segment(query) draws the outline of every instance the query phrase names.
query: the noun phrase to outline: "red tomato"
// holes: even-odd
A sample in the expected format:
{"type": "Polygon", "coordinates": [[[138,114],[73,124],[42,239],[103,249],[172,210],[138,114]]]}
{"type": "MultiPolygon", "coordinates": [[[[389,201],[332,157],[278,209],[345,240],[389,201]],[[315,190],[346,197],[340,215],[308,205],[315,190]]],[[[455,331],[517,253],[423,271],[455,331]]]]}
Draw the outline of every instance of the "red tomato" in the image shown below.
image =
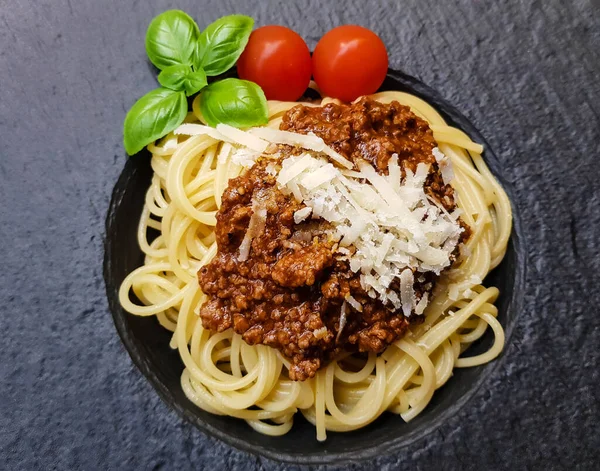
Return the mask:
{"type": "Polygon", "coordinates": [[[301,97],[309,85],[311,74],[311,63],[310,52],[305,42],[297,33],[286,27],[274,25],[260,27],[251,33],[247,46],[237,62],[238,75],[242,78],[256,83],[264,90],[267,99],[294,101],[301,97]]]}
{"type": "Polygon", "coordinates": [[[388,58],[385,46],[381,39],[372,31],[364,27],[353,25],[345,25],[333,29],[324,35],[318,43],[313,53],[312,64],[314,78],[323,95],[349,102],[354,100],[360,96],[371,94],[377,91],[386,77],[388,65],[388,58]]]}

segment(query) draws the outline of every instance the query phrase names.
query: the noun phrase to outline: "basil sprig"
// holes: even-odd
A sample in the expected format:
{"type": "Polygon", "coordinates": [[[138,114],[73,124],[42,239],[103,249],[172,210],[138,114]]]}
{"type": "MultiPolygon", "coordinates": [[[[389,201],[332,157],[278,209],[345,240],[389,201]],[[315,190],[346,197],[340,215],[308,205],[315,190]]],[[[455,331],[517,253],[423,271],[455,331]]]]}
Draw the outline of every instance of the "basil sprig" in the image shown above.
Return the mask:
{"type": "Polygon", "coordinates": [[[213,127],[222,122],[237,127],[247,127],[264,124],[268,121],[268,111],[265,95],[258,85],[248,81],[231,78],[207,84],[207,76],[215,76],[224,73],[234,65],[245,48],[254,24],[253,18],[242,15],[232,15],[224,17],[211,24],[202,33],[190,16],[179,10],[169,10],[154,18],[148,28],[146,36],[146,49],[149,59],[160,71],[158,78],[161,87],[140,98],[127,113],[124,123],[124,145],[129,156],[137,153],[147,145],[171,132],[181,124],[187,115],[188,107],[187,98],[201,91],[200,110],[207,123],[213,127]]]}

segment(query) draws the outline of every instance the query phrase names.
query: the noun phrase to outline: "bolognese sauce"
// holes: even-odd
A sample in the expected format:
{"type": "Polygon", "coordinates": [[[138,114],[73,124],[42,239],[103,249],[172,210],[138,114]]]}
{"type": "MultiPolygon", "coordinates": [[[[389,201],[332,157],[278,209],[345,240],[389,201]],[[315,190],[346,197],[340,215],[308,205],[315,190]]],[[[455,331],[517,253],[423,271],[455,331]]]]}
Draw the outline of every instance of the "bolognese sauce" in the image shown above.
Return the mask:
{"type": "MultiPolygon", "coordinates": [[[[262,344],[278,349],[290,362],[289,377],[295,381],[313,377],[318,369],[342,351],[380,352],[404,334],[411,322],[419,321],[420,316],[405,316],[403,312],[367,294],[347,261],[336,252],[337,244],[329,235],[327,221],[310,219],[296,222],[294,216],[303,204],[278,189],[271,166],[297,151],[292,146],[278,146],[276,158],[261,157],[245,174],[230,180],[223,195],[215,230],[218,251],[213,260],[199,270],[199,284],[207,297],[199,312],[204,328],[220,332],[232,327],[249,345],[262,344]],[[254,204],[259,199],[265,215],[262,224],[254,238],[247,258],[242,259],[239,254],[256,209],[254,204]],[[360,311],[344,302],[349,295],[361,305],[360,311]]],[[[351,162],[368,161],[382,175],[386,175],[390,158],[397,154],[403,178],[408,168],[414,172],[419,162],[429,165],[424,191],[450,211],[456,208],[452,187],[444,181],[433,152],[436,144],[428,124],[398,102],[384,104],[364,98],[353,104],[328,104],[321,107],[295,106],[284,115],[280,129],[303,134],[313,133],[351,162]]],[[[438,276],[430,271],[415,277],[414,290],[418,298],[432,291],[438,276]]],[[[461,243],[467,241],[470,231],[462,221],[461,243]]],[[[397,279],[389,286],[399,291],[397,279]]]]}

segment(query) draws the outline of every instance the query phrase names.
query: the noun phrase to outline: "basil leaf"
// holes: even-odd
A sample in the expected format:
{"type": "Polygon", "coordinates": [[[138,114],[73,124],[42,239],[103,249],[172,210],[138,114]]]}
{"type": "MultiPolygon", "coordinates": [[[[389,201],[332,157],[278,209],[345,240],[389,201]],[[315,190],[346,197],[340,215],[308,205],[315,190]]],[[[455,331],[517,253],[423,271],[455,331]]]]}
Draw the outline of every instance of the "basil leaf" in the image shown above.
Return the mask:
{"type": "Polygon", "coordinates": [[[179,64],[167,67],[160,72],[158,76],[158,81],[163,87],[178,91],[184,89],[184,81],[187,75],[192,73],[192,66],[179,64]]]}
{"type": "Polygon", "coordinates": [[[132,155],[142,150],[145,146],[169,133],[183,122],[188,110],[187,100],[184,92],[158,88],[145,95],[134,104],[127,114],[124,123],[124,146],[128,154],[132,155]]]}
{"type": "Polygon", "coordinates": [[[178,91],[180,90],[184,90],[187,96],[191,96],[207,85],[207,80],[206,75],[202,69],[195,71],[188,65],[174,65],[166,68],[158,74],[158,81],[163,87],[178,91]]]}
{"type": "Polygon", "coordinates": [[[181,10],[169,10],[159,15],[153,19],[148,28],[145,42],[147,55],[152,63],[161,70],[169,66],[178,64],[191,65],[195,55],[197,41],[200,34],[198,26],[192,18],[181,10]]]}
{"type": "Polygon", "coordinates": [[[220,123],[228,124],[235,127],[248,127],[266,124],[268,120],[268,110],[266,98],[261,88],[253,82],[233,78],[229,78],[211,84],[202,91],[200,106],[201,113],[208,124],[213,127],[220,123]]]}
{"type": "Polygon", "coordinates": [[[245,48],[254,24],[254,20],[250,17],[243,15],[230,15],[221,18],[207,27],[200,35],[198,43],[195,64],[198,67],[202,67],[208,76],[213,76],[221,74],[231,68],[235,63],[245,48]]]}

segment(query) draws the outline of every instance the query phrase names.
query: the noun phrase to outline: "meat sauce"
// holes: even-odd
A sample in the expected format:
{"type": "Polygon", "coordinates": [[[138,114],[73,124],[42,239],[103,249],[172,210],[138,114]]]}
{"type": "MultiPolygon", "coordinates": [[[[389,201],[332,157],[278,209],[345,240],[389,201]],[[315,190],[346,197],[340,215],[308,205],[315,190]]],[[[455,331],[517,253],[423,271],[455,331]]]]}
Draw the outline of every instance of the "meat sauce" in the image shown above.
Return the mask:
{"type": "MultiPolygon", "coordinates": [[[[242,176],[231,180],[223,195],[215,229],[218,252],[214,259],[198,272],[199,284],[208,298],[199,311],[203,326],[217,333],[232,327],[249,345],[263,344],[280,350],[291,362],[289,377],[293,380],[304,380],[314,376],[317,370],[342,351],[380,352],[405,333],[411,321],[418,321],[421,315],[408,318],[366,295],[360,284],[359,276],[351,271],[347,263],[336,258],[334,243],[327,238],[324,223],[310,221],[294,223],[294,213],[304,206],[277,189],[275,178],[268,169],[273,159],[262,158],[242,176]],[[239,248],[248,228],[252,214],[252,200],[259,197],[264,204],[267,212],[264,230],[253,239],[248,260],[239,261],[239,248]],[[362,313],[348,306],[345,324],[340,332],[341,306],[349,293],[363,305],[362,313]]],[[[450,210],[455,208],[452,187],[444,184],[432,151],[436,144],[428,124],[398,102],[385,104],[365,98],[353,104],[328,104],[322,107],[295,106],[284,115],[280,129],[306,134],[312,132],[352,162],[362,158],[372,163],[379,173],[386,174],[389,159],[396,153],[402,169],[409,168],[414,171],[419,162],[430,164],[430,173],[425,184],[425,191],[450,210]]],[[[414,287],[417,298],[432,290],[436,277],[431,273],[419,274],[414,287]]],[[[295,152],[293,148],[280,146],[279,161],[295,152]]],[[[462,240],[468,239],[469,230],[465,225],[462,240]]]]}

